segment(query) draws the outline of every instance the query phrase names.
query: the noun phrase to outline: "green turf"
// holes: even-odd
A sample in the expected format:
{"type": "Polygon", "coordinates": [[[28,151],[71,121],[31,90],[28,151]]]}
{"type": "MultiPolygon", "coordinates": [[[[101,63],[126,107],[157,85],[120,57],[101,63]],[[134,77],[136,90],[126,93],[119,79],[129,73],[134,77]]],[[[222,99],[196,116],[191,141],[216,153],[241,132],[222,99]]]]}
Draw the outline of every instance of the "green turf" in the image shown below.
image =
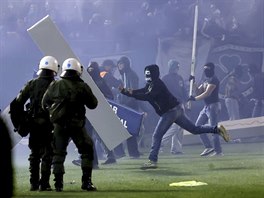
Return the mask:
{"type": "MultiPolygon", "coordinates": [[[[126,198],[130,197],[155,198],[180,197],[183,198],[198,197],[205,198],[209,197],[220,198],[234,197],[243,198],[264,197],[264,143],[254,143],[222,144],[226,155],[222,157],[203,158],[198,155],[202,150],[202,145],[190,146],[184,146],[184,155],[175,157],[166,152],[160,154],[159,165],[159,169],[143,171],[139,169],[140,165],[147,160],[148,153],[146,152],[142,158],[137,160],[126,158],[119,160],[116,165],[104,166],[100,166],[100,170],[94,170],[93,175],[93,183],[98,187],[98,192],[87,192],[80,189],[81,169],[71,164],[70,161],[66,162],[66,173],[64,179],[64,192],[29,192],[29,174],[26,166],[22,166],[16,167],[16,184],[15,197],[72,197],[70,198],[81,197],[126,198]],[[186,187],[169,187],[170,183],[183,181],[194,180],[208,183],[208,186],[186,187]]],[[[51,177],[51,184],[54,185],[51,177]]]]}

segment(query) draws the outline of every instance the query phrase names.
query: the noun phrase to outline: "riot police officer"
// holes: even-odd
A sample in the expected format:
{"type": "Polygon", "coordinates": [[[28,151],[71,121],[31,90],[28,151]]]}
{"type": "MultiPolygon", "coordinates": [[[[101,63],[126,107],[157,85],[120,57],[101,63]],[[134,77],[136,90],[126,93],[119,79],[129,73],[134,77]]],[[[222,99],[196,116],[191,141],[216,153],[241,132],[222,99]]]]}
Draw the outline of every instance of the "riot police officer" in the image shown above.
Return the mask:
{"type": "Polygon", "coordinates": [[[63,190],[63,176],[65,172],[64,163],[66,157],[69,141],[71,138],[77,148],[82,160],[81,164],[82,174],[82,184],[81,189],[89,191],[95,191],[96,189],[91,180],[94,155],[93,157],[93,141],[86,131],[85,127],[85,115],[86,111],[85,106],[91,109],[96,109],[98,102],[91,89],[80,77],[82,73],[83,69],[79,61],[74,58],[68,58],[63,63],[62,68],[61,79],[51,84],[44,96],[42,102],[43,108],[47,108],[49,111],[51,120],[54,126],[54,144],[53,171],[56,191],[58,192],[63,190]]]}
{"type": "Polygon", "coordinates": [[[54,77],[57,73],[59,69],[58,61],[54,57],[50,56],[44,56],[40,61],[39,65],[39,69],[37,73],[37,77],[29,81],[20,92],[15,101],[18,107],[23,108],[27,101],[30,100],[29,107],[30,120],[29,137],[29,147],[31,152],[29,156],[29,160],[30,182],[31,185],[30,190],[33,191],[38,190],[47,191],[51,190],[49,182],[50,177],[51,173],[52,153],[52,148],[51,144],[52,140],[52,131],[53,127],[50,121],[48,112],[43,110],[41,104],[42,98],[45,92],[52,81],[54,81],[54,77]]]}

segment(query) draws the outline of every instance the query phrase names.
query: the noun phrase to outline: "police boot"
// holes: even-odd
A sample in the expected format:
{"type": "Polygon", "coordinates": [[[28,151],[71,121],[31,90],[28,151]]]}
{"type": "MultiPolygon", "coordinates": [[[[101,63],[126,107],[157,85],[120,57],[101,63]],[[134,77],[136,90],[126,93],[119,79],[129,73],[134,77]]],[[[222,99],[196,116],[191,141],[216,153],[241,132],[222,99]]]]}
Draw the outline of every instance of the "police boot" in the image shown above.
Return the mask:
{"type": "Polygon", "coordinates": [[[39,190],[42,191],[50,191],[52,190],[49,182],[50,178],[50,172],[42,172],[40,181],[40,185],[39,190]]]}
{"type": "Polygon", "coordinates": [[[30,187],[30,191],[34,191],[39,190],[39,169],[35,169],[31,167],[29,168],[30,172],[30,182],[31,186],[30,187]]]}
{"type": "Polygon", "coordinates": [[[30,190],[31,191],[35,191],[39,190],[39,185],[35,183],[31,183],[30,190]]]}
{"type": "Polygon", "coordinates": [[[97,189],[93,184],[91,180],[91,174],[86,174],[84,173],[82,177],[82,184],[81,188],[84,190],[91,191],[96,191],[97,189]]]}
{"type": "Polygon", "coordinates": [[[54,179],[55,183],[54,184],[56,192],[61,192],[63,189],[63,174],[56,174],[54,176],[56,177],[54,179]]]}

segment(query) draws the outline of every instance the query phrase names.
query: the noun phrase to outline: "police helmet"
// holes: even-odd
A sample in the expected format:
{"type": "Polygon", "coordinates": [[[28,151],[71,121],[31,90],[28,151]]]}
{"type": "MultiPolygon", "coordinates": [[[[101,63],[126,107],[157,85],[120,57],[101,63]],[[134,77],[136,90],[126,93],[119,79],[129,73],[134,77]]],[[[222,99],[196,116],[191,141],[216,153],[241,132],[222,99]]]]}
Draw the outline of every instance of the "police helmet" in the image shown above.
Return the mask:
{"type": "Polygon", "coordinates": [[[39,69],[37,73],[37,75],[39,75],[43,69],[47,69],[52,71],[56,73],[54,74],[57,74],[59,69],[59,65],[57,59],[52,56],[47,56],[43,57],[40,61],[39,65],[39,69]]]}
{"type": "Polygon", "coordinates": [[[59,76],[64,77],[65,73],[70,70],[76,71],[78,75],[81,75],[83,71],[83,67],[77,59],[73,58],[69,58],[67,59],[63,62],[62,69],[62,74],[59,76]]]}

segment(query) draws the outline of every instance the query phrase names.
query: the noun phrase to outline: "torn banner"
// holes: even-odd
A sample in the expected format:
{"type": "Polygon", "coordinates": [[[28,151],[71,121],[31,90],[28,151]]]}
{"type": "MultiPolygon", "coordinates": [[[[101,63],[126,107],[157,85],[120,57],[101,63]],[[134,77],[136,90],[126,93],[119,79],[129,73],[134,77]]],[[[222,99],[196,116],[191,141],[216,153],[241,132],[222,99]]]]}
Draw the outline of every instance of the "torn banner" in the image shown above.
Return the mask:
{"type": "Polygon", "coordinates": [[[130,134],[134,136],[138,136],[139,134],[139,133],[143,119],[143,117],[144,113],[138,112],[132,109],[116,103],[114,101],[108,100],[109,103],[115,113],[119,118],[124,127],[127,129],[130,134]]]}

